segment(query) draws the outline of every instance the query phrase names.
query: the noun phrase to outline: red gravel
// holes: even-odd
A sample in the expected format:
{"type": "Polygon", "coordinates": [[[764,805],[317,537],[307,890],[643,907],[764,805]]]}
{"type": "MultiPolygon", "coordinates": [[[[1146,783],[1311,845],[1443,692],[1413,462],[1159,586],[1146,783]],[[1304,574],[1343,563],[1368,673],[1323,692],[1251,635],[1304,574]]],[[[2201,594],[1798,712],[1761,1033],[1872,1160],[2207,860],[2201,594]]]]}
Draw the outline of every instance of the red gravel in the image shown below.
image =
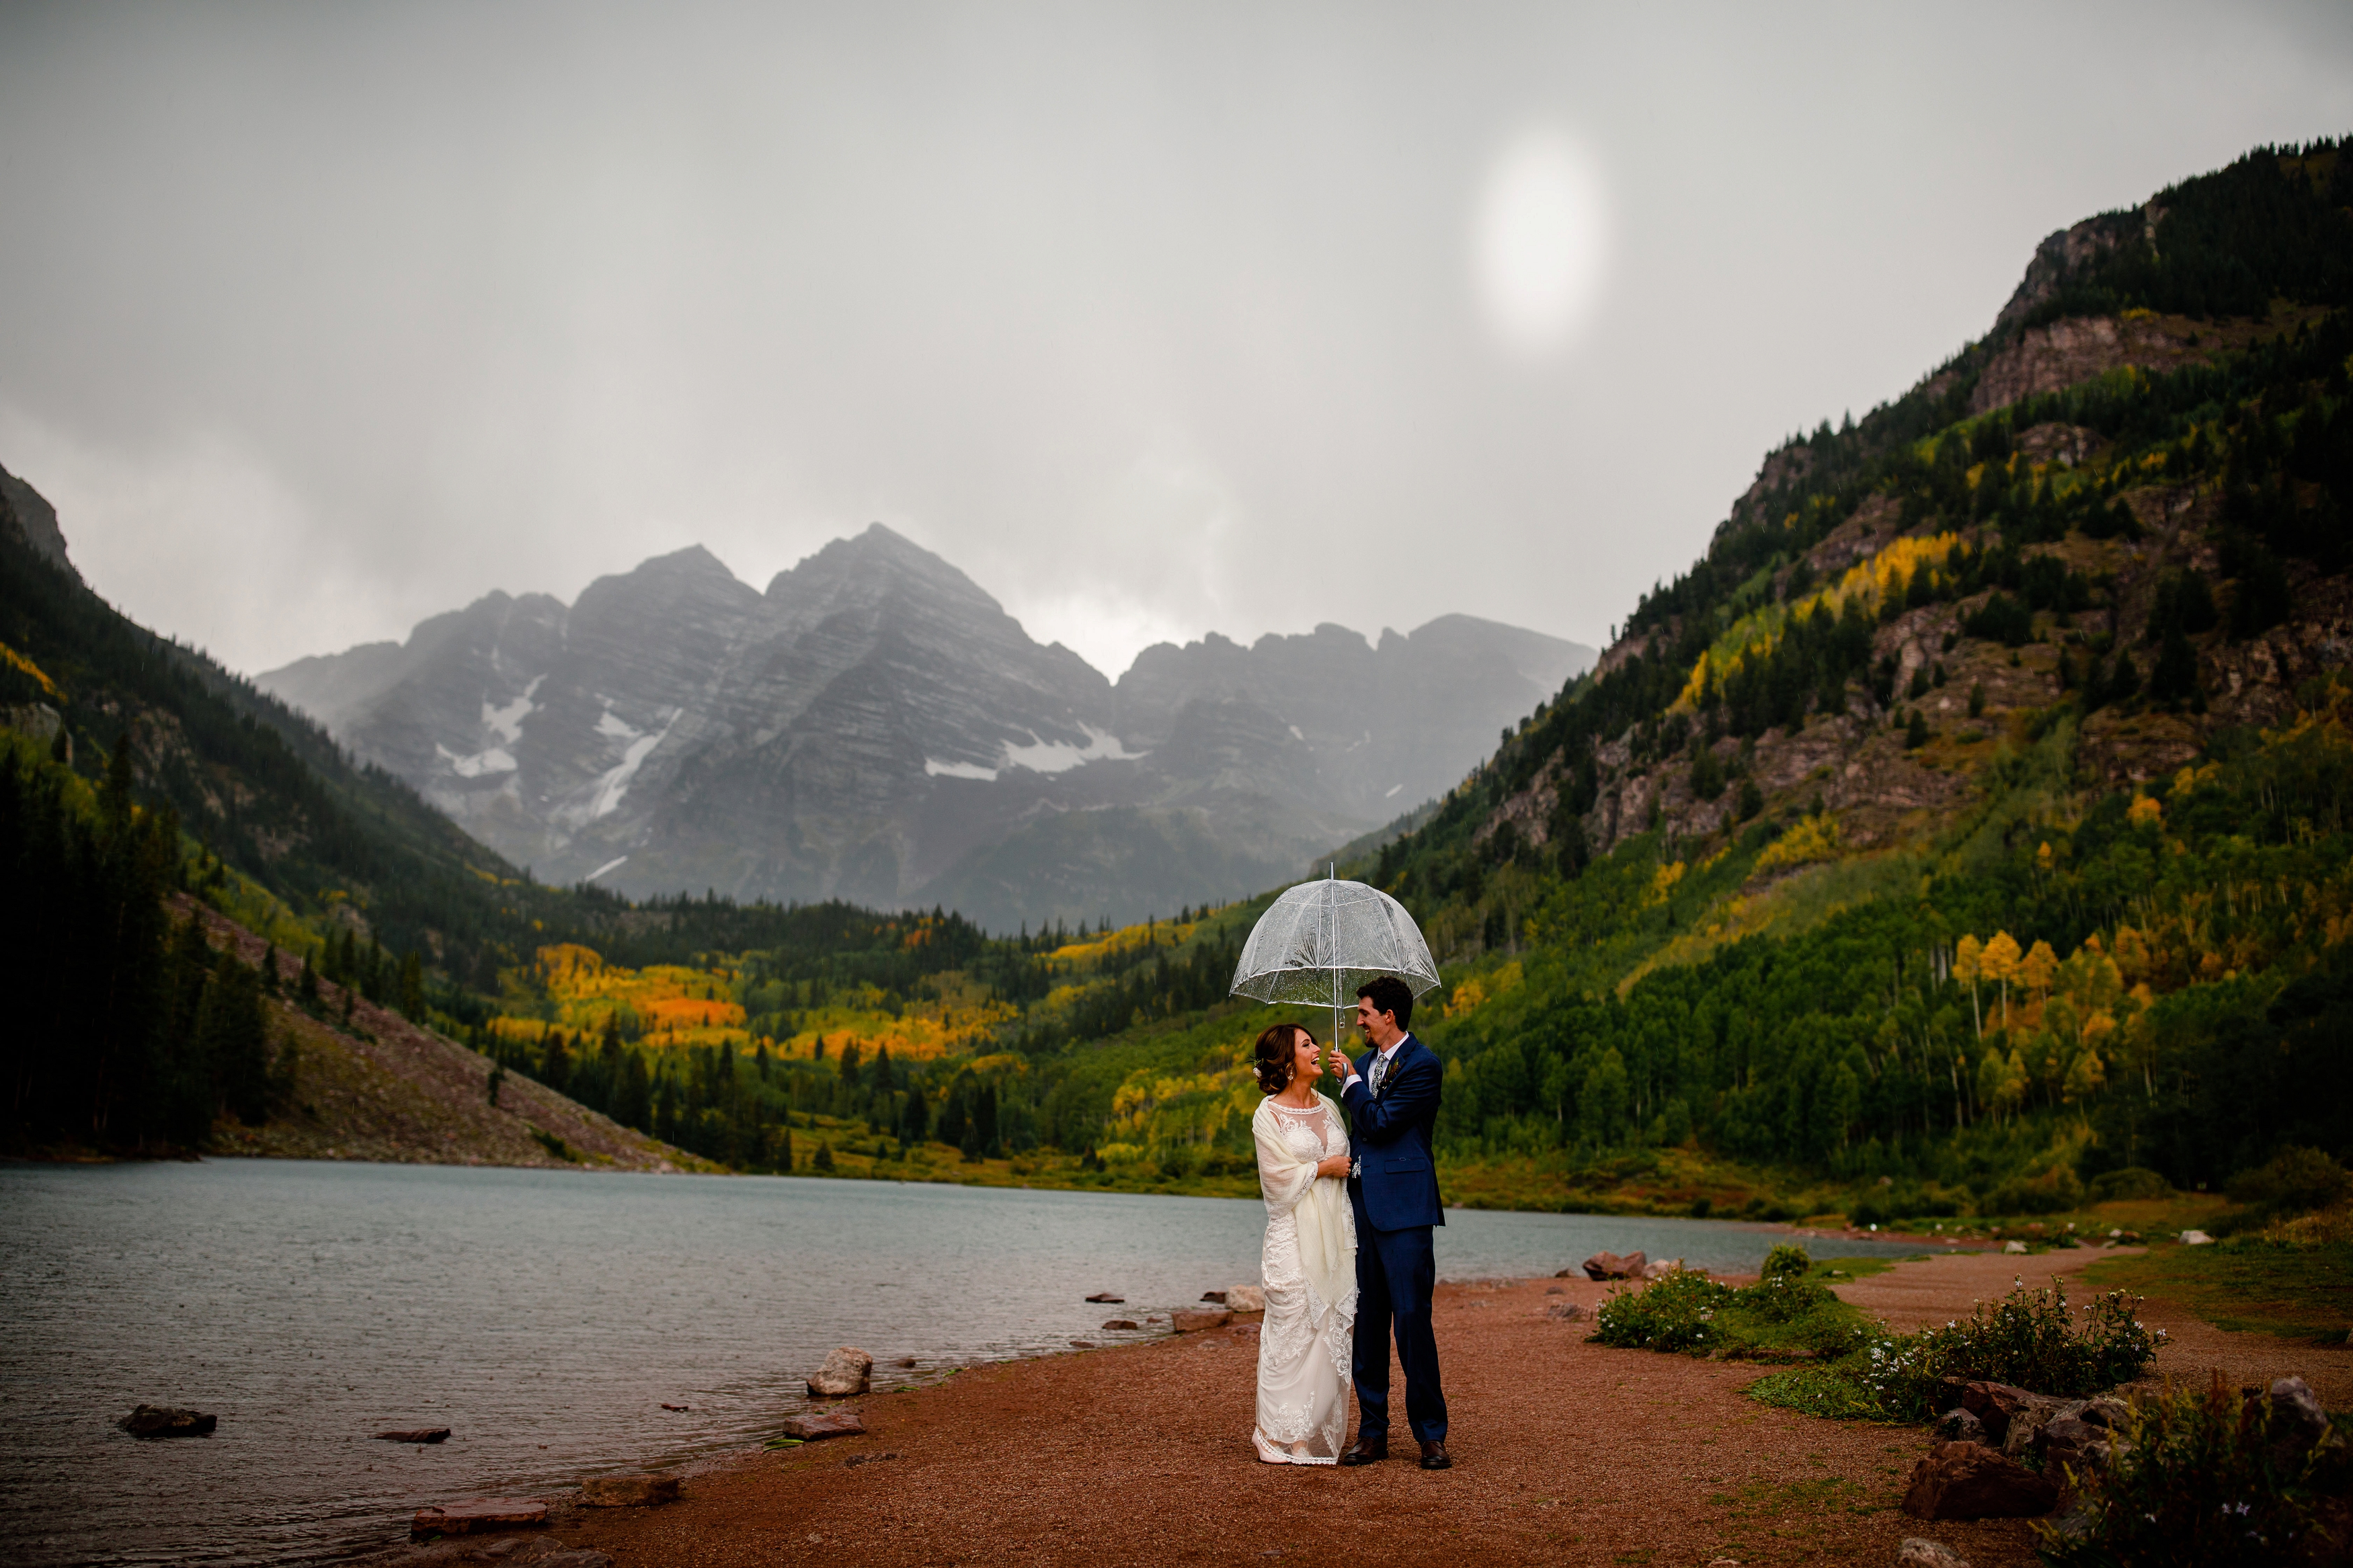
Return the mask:
{"type": "MultiPolygon", "coordinates": [[[[1927,1443],[1921,1429],[1825,1421],[1756,1405],[1740,1394],[1760,1369],[1590,1345],[1589,1325],[1544,1318],[1546,1300],[1598,1304],[1605,1288],[1578,1281],[1441,1286],[1435,1308],[1453,1424],[1451,1472],[1424,1473],[1401,1458],[1362,1470],[1261,1465],[1250,1445],[1256,1325],[971,1370],[938,1386],[860,1400],[870,1435],[742,1458],[689,1477],[682,1502],[656,1510],[558,1510],[562,1542],[609,1552],[622,1568],[673,1564],[1166,1563],[1276,1560],[1394,1564],[1892,1563],[1905,1535],[1941,1539],[1979,1568],[2034,1561],[2025,1523],[1924,1524],[1899,1512],[1902,1482],[1927,1443]]],[[[1970,1297],[1999,1295],[2017,1274],[2073,1273],[2094,1253],[2039,1258],[1938,1257],[1844,1288],[1847,1295],[1904,1326],[1967,1311],[1970,1297]]],[[[2332,1404],[2343,1401],[2347,1352],[2303,1352],[2250,1336],[2221,1335],[2241,1361],[2293,1363],[2332,1404]]],[[[2203,1377],[2193,1358],[2173,1352],[2168,1371],[2203,1377]]]]}
{"type": "MultiPolygon", "coordinates": [[[[563,1539],[610,1552],[620,1564],[763,1564],[792,1562],[1152,1563],[1286,1558],[1334,1563],[1366,1555],[1385,1564],[1504,1563],[1892,1561],[1903,1535],[1936,1532],[1979,1565],[2031,1560],[2021,1525],[1921,1527],[1894,1511],[1898,1485],[1926,1442],[1916,1431],[1820,1421],[1749,1403],[1739,1393],[1759,1369],[1588,1345],[1588,1325],[1542,1318],[1546,1281],[1496,1287],[1441,1287],[1435,1309],[1451,1413],[1454,1470],[1427,1474],[1401,1458],[1363,1470],[1272,1467],[1256,1461],[1250,1442],[1256,1345],[1229,1331],[972,1370],[936,1388],[863,1401],[870,1436],[764,1457],[688,1480],[686,1501],[654,1512],[565,1521],[563,1539]]],[[[1602,1287],[1564,1281],[1567,1299],[1596,1305],[1602,1287]]]]}

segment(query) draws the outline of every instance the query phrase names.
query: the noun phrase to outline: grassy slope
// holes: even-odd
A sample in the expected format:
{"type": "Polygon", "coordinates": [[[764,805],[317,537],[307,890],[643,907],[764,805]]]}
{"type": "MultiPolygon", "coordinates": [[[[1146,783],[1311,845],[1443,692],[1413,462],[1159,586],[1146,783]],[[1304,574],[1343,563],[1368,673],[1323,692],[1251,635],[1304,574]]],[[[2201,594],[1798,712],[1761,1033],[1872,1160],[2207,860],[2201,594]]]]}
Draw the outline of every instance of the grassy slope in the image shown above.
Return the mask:
{"type": "Polygon", "coordinates": [[[2160,1245],[2137,1257],[2103,1260],[2085,1271],[2087,1283],[2100,1290],[2118,1289],[2174,1302],[2227,1331],[2258,1331],[2301,1342],[2343,1345],[2353,1329],[2353,1243],[2337,1242],[2294,1247],[2247,1237],[2208,1246],[2160,1245]]]}
{"type": "MultiPolygon", "coordinates": [[[[215,1130],[215,1152],[258,1156],[649,1171],[712,1169],[706,1163],[655,1142],[526,1079],[508,1079],[494,1109],[487,1096],[488,1060],[396,1014],[353,995],[324,984],[317,1016],[282,998],[270,1001],[272,1039],[292,1039],[298,1053],[295,1084],[285,1109],[257,1129],[224,1120],[215,1130]]],[[[209,910],[198,911],[216,947],[234,942],[246,963],[260,963],[263,941],[209,910]]],[[[282,984],[289,994],[300,968],[280,955],[282,984]]],[[[197,907],[183,900],[182,916],[197,907]]]]}

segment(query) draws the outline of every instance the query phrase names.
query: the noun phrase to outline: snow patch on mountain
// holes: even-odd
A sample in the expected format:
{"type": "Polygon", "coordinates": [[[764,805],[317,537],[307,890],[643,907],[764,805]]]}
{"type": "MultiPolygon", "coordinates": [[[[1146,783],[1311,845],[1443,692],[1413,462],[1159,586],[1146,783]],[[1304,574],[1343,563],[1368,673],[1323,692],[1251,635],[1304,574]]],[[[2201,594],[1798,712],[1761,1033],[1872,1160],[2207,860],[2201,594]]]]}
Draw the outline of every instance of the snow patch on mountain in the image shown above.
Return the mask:
{"type": "MultiPolygon", "coordinates": [[[[481,717],[484,727],[498,736],[503,746],[512,746],[520,741],[522,720],[534,710],[534,694],[545,679],[544,673],[531,680],[521,696],[502,707],[493,707],[486,698],[482,703],[481,717]]],[[[514,765],[511,759],[507,765],[510,769],[514,765]]]]}
{"type": "Polygon", "coordinates": [[[943,776],[984,782],[993,782],[997,778],[999,770],[968,763],[947,761],[926,757],[924,763],[924,771],[928,776],[939,777],[943,776]]]}
{"type": "Polygon", "coordinates": [[[472,778],[496,773],[514,772],[518,766],[515,757],[502,746],[467,755],[455,754],[447,746],[437,743],[436,752],[459,777],[472,778]]]}
{"type": "Polygon", "coordinates": [[[1146,756],[1149,752],[1127,751],[1118,736],[1082,722],[1079,727],[1088,738],[1083,747],[1062,742],[1043,742],[1029,731],[1031,743],[1024,747],[1008,742],[1004,746],[1005,768],[1023,768],[1040,773],[1059,773],[1094,760],[1135,761],[1146,756]]]}
{"type": "Polygon", "coordinates": [[[565,826],[576,828],[608,816],[619,808],[630,784],[645,762],[661,743],[684,710],[676,709],[659,731],[648,733],[628,723],[607,706],[594,729],[598,735],[628,742],[618,763],[599,775],[585,804],[568,805],[554,815],[565,826]]]}

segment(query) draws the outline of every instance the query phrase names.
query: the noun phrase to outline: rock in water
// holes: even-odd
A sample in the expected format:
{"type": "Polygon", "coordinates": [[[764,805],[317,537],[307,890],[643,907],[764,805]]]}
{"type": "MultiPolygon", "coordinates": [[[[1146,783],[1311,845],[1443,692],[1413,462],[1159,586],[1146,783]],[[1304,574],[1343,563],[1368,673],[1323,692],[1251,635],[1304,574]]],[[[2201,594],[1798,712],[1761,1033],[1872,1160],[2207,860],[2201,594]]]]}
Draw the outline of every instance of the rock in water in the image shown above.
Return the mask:
{"type": "Polygon", "coordinates": [[[438,1444],[448,1439],[451,1430],[447,1427],[385,1430],[374,1435],[377,1439],[417,1444],[438,1444]]]}
{"type": "Polygon", "coordinates": [[[216,1431],[217,1415],[181,1408],[155,1406],[142,1404],[116,1423],[119,1428],[140,1439],[208,1435],[216,1431]]]}
{"type": "Polygon", "coordinates": [[[653,1507],[677,1500],[680,1490],[680,1478],[670,1473],[655,1472],[591,1478],[582,1482],[582,1503],[593,1507],[653,1507]]]}
{"type": "Polygon", "coordinates": [[[1226,1304],[1228,1298],[1228,1292],[1219,1289],[1203,1291],[1200,1300],[1226,1304]]]}
{"type": "Polygon", "coordinates": [[[506,1529],[537,1527],[546,1524],[547,1504],[538,1500],[507,1499],[470,1499],[419,1510],[412,1520],[411,1536],[419,1540],[434,1534],[462,1535],[506,1529]]]}
{"type": "Polygon", "coordinates": [[[1103,1331],[1135,1331],[1139,1326],[1134,1320],[1119,1319],[1108,1320],[1101,1325],[1103,1331]]]}
{"type": "Polygon", "coordinates": [[[1181,1333],[1210,1330],[1225,1326],[1231,1321],[1232,1314],[1229,1311],[1196,1311],[1179,1310],[1172,1313],[1172,1327],[1176,1332],[1181,1333]]]}
{"type": "Polygon", "coordinates": [[[1124,1304],[1124,1300],[1123,1296],[1109,1292],[1102,1292],[1086,1296],[1085,1300],[1090,1303],[1100,1304],[1124,1304]]]}
{"type": "Polygon", "coordinates": [[[807,1392],[814,1397],[842,1397],[868,1393],[873,1357],[857,1347],[842,1346],[831,1352],[819,1371],[807,1380],[807,1392]]]}
{"type": "Polygon", "coordinates": [[[1895,1568],[1971,1568],[1967,1560],[1941,1542],[1923,1538],[1905,1538],[1901,1544],[1895,1568]]]}
{"type": "Polygon", "coordinates": [[[837,1408],[797,1415],[785,1422],[784,1436],[806,1441],[815,1441],[837,1436],[863,1435],[865,1431],[860,1415],[857,1411],[837,1408]]]}
{"type": "Polygon", "coordinates": [[[1229,1288],[1224,1294],[1225,1303],[1229,1310],[1239,1312],[1261,1312],[1265,1310],[1265,1300],[1262,1287],[1256,1285],[1241,1285],[1229,1288]]]}
{"type": "Polygon", "coordinates": [[[1926,1520],[1965,1520],[2039,1516],[2051,1510],[2058,1498],[2052,1484],[2019,1463],[1979,1443],[1953,1442],[1942,1444],[1915,1465],[1903,1505],[1905,1513],[1926,1520]]]}

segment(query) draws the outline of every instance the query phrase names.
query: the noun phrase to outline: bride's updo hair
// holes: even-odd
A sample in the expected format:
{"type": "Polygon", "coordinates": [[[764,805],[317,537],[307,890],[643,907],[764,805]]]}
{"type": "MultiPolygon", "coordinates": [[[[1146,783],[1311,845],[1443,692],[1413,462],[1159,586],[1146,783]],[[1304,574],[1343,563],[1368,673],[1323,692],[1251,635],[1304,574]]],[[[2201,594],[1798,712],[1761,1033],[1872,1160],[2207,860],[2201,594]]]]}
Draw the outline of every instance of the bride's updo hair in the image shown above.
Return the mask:
{"type": "Polygon", "coordinates": [[[1270,1027],[1258,1037],[1254,1051],[1254,1070],[1262,1093],[1271,1096],[1286,1089],[1293,1078],[1295,1067],[1295,1040],[1303,1031],[1299,1025],[1285,1023],[1270,1027]]]}

